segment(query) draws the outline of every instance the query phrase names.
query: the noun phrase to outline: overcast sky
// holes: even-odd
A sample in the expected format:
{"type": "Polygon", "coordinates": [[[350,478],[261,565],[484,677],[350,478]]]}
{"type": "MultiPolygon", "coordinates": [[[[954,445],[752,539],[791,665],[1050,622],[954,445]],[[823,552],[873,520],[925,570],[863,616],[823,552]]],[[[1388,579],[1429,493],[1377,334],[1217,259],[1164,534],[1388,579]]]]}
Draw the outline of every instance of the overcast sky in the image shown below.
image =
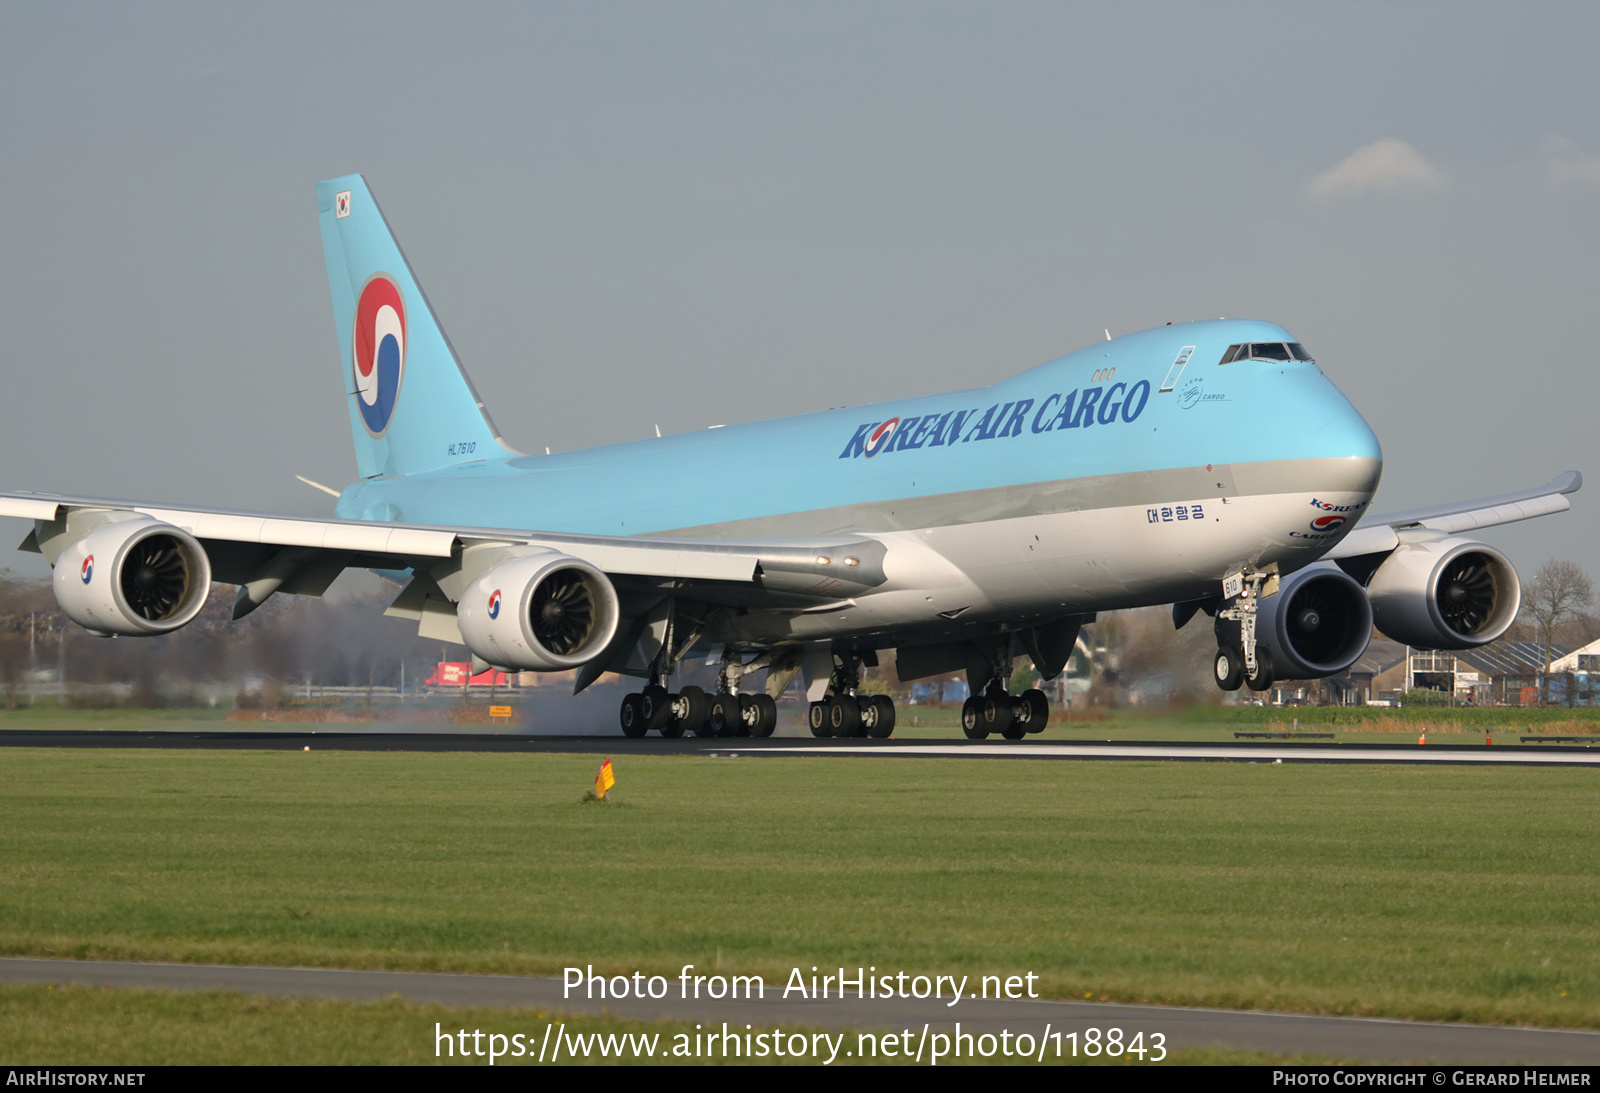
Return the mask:
{"type": "MultiPolygon", "coordinates": [[[[1291,329],[1373,424],[1386,453],[1380,510],[1504,492],[1574,468],[1595,474],[1570,513],[1487,534],[1529,577],[1547,557],[1572,558],[1600,579],[1600,485],[1589,344],[1600,281],[1600,4],[879,4],[850,3],[2,5],[0,16],[0,486],[324,514],[332,500],[294,481],[297,473],[340,487],[355,474],[311,183],[343,172],[364,172],[499,426],[523,450],[561,449],[991,382],[1114,333],[1217,315],[1271,319],[1291,329]]],[[[41,573],[37,560],[0,551],[0,565],[41,573]]],[[[27,526],[0,520],[5,549],[27,526]]]]}

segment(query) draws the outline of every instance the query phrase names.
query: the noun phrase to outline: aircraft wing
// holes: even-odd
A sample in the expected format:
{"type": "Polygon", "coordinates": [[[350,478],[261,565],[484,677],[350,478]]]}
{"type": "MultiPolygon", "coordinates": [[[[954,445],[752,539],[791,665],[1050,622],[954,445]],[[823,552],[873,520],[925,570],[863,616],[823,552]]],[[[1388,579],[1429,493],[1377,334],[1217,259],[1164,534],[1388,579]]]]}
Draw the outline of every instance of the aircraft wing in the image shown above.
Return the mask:
{"type": "Polygon", "coordinates": [[[35,520],[36,529],[21,548],[42,552],[53,562],[45,529],[64,526],[74,512],[136,513],[183,529],[206,545],[215,581],[246,586],[259,579],[286,550],[294,552],[295,574],[273,586],[277,591],[319,596],[344,568],[435,570],[474,546],[534,547],[559,552],[588,562],[610,575],[678,582],[729,582],[752,585],[798,597],[835,600],[883,583],[883,543],[854,534],[813,540],[708,540],[581,535],[517,529],[393,524],[334,519],[322,520],[127,501],[18,492],[0,494],[0,515],[35,520]]]}
{"type": "Polygon", "coordinates": [[[1390,552],[1400,545],[1399,531],[1411,529],[1426,529],[1451,535],[1565,511],[1571,508],[1567,496],[1582,488],[1582,475],[1576,471],[1570,471],[1541,486],[1496,496],[1431,507],[1363,517],[1352,531],[1324,557],[1332,561],[1390,552]]]}

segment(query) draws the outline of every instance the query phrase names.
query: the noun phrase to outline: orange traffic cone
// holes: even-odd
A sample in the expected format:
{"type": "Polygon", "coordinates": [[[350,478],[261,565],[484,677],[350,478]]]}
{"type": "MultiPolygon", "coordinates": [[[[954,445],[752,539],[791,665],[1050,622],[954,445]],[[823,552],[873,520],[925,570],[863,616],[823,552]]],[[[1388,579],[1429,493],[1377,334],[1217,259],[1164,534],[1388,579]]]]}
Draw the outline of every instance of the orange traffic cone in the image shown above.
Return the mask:
{"type": "Polygon", "coordinates": [[[1425,729],[1419,737],[1418,744],[1421,745],[1426,745],[1426,733],[1425,729]]]}

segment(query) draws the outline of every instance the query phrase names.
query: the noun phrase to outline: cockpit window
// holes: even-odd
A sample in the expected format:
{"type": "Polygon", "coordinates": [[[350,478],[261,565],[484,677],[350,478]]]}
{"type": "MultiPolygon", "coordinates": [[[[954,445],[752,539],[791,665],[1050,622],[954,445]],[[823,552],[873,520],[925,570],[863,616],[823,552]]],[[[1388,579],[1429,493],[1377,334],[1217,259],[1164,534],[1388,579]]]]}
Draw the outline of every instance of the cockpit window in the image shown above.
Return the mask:
{"type": "Polygon", "coordinates": [[[1230,346],[1218,364],[1222,365],[1249,360],[1298,361],[1312,361],[1313,359],[1299,343],[1243,343],[1230,346]]]}

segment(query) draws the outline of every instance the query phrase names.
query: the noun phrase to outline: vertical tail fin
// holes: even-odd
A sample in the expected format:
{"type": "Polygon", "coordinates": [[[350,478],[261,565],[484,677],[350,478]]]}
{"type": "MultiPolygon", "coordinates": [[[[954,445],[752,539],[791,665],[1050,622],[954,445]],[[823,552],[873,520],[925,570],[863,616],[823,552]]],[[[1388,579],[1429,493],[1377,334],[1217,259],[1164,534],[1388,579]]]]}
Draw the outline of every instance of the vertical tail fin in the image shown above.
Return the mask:
{"type": "Polygon", "coordinates": [[[350,175],[316,183],[322,240],[360,477],[404,475],[497,456],[511,450],[505,445],[456,355],[362,176],[350,175]]]}

